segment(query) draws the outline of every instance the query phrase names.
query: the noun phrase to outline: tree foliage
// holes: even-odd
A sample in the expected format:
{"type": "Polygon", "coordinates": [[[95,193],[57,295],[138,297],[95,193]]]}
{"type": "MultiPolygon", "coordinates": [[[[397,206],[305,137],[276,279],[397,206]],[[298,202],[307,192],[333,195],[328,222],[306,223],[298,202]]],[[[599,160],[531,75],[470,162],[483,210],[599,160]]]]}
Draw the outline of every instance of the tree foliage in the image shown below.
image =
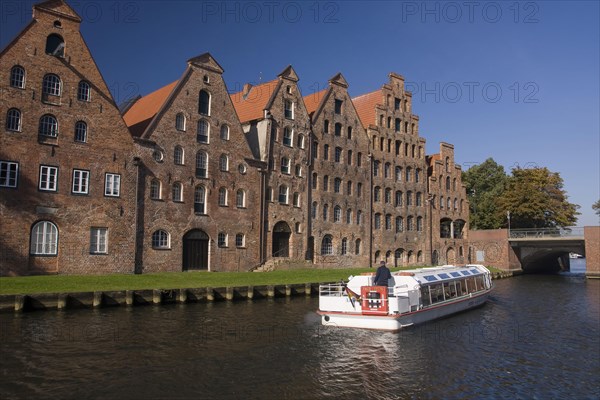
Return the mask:
{"type": "Polygon", "coordinates": [[[507,218],[502,214],[506,210],[498,210],[497,199],[504,191],[508,178],[503,166],[496,163],[492,158],[489,158],[481,164],[474,166],[463,172],[462,179],[466,186],[468,198],[470,203],[470,225],[471,229],[496,229],[502,227],[507,218]]]}
{"type": "Polygon", "coordinates": [[[592,206],[592,209],[595,211],[596,215],[600,216],[600,198],[599,200],[595,202],[592,206]]]}
{"type": "Polygon", "coordinates": [[[563,189],[563,181],[559,173],[554,173],[545,168],[538,168],[525,169],[517,168],[512,169],[512,176],[508,179],[506,188],[497,200],[497,213],[505,213],[510,210],[512,228],[539,228],[566,227],[574,225],[577,220],[579,206],[568,202],[566,193],[563,189]]]}

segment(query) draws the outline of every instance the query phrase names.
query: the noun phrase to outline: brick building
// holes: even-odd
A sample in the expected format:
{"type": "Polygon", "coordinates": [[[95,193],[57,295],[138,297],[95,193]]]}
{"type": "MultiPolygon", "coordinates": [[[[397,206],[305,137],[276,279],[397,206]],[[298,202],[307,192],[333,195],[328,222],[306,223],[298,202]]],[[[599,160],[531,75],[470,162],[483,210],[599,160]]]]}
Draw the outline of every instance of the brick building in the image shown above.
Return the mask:
{"type": "Polygon", "coordinates": [[[370,141],[372,180],[371,186],[372,194],[371,222],[372,226],[372,261],[385,260],[388,264],[403,265],[429,263],[428,237],[426,233],[427,211],[425,204],[427,189],[425,149],[425,139],[418,136],[418,116],[413,114],[411,105],[412,95],[404,89],[404,77],[390,72],[388,83],[383,85],[380,89],[364,95],[352,98],[370,141]]]}
{"type": "Polygon", "coordinates": [[[259,220],[263,228],[260,264],[283,258],[301,261],[308,258],[306,239],[308,186],[307,182],[308,160],[308,144],[311,126],[309,116],[297,85],[298,77],[292,67],[288,66],[274,80],[255,86],[246,83],[242,91],[231,95],[231,97],[246,137],[256,159],[265,164],[261,171],[264,202],[261,207],[259,220]]]}
{"type": "Polygon", "coordinates": [[[305,103],[312,122],[310,181],[309,199],[310,209],[309,228],[309,250],[316,264],[327,266],[346,266],[369,265],[370,236],[369,211],[371,207],[370,200],[370,177],[369,140],[360,122],[357,112],[347,91],[348,83],[340,73],[330,79],[328,88],[305,97],[305,103]]]}
{"type": "Polygon", "coordinates": [[[468,261],[467,225],[469,209],[459,167],[454,165],[454,146],[442,142],[439,154],[425,157],[425,139],[418,136],[418,117],[412,113],[411,94],[405,90],[403,77],[393,72],[381,89],[350,99],[347,80],[339,73],[330,79],[327,89],[302,98],[295,70],[289,65],[274,80],[256,85],[246,84],[239,93],[229,94],[222,76],[224,70],[209,53],[192,58],[179,79],[143,97],[132,99],[119,111],[79,31],[81,19],[63,0],[52,0],[35,5],[32,22],[0,53],[0,276],[45,273],[76,274],[202,270],[217,271],[248,271],[262,265],[271,267],[281,260],[297,266],[346,267],[371,265],[382,259],[394,265],[420,265],[468,261]]]}
{"type": "Polygon", "coordinates": [[[138,223],[136,268],[141,272],[200,270],[221,271],[226,270],[245,271],[259,264],[260,232],[259,216],[260,204],[260,176],[222,77],[223,70],[211,55],[207,53],[188,60],[188,66],[180,79],[144,97],[129,103],[123,116],[135,140],[135,155],[139,158],[138,223]]]}
{"type": "Polygon", "coordinates": [[[134,193],[132,152],[133,142],[111,95],[80,32],[81,19],[64,1],[46,1],[33,7],[33,19],[24,29],[0,54],[0,275],[19,275],[43,273],[83,274],[133,271],[134,193]]]}
{"type": "Polygon", "coordinates": [[[454,146],[447,143],[441,143],[439,153],[427,157],[428,167],[428,205],[431,216],[430,232],[432,246],[431,257],[431,264],[446,264],[474,262],[474,256],[469,259],[468,240],[468,227],[469,205],[466,192],[466,188],[461,179],[462,175],[461,167],[454,163],[454,146]]]}

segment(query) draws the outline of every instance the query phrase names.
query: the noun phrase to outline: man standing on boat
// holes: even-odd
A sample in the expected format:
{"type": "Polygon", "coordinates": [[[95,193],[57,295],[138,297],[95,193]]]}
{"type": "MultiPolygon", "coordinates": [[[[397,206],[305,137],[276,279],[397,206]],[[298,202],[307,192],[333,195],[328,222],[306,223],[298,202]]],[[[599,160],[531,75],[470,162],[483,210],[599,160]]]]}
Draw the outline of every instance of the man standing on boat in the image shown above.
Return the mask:
{"type": "Polygon", "coordinates": [[[374,279],[374,285],[377,286],[388,286],[388,280],[392,278],[391,273],[389,269],[388,269],[384,260],[381,260],[374,279]]]}

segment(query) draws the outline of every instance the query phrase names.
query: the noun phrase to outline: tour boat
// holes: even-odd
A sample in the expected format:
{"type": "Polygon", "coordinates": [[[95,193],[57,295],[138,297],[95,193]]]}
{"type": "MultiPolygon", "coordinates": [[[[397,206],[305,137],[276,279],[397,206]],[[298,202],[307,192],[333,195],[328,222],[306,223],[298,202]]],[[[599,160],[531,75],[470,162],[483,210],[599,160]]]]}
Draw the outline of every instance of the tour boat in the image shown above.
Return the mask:
{"type": "Polygon", "coordinates": [[[321,316],[323,325],[393,331],[446,316],[482,305],[487,299],[492,289],[491,271],[481,265],[471,264],[464,266],[455,266],[449,265],[400,271],[392,273],[387,286],[375,286],[373,282],[375,273],[366,273],[356,276],[350,276],[347,283],[328,284],[320,285],[319,292],[319,308],[318,312],[321,316]]]}

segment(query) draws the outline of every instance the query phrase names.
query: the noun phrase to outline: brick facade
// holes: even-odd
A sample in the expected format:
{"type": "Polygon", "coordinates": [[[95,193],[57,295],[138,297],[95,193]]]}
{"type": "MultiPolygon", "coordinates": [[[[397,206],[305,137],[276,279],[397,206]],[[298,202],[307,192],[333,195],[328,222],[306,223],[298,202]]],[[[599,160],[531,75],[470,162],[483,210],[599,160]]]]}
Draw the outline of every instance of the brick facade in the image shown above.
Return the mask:
{"type": "Polygon", "coordinates": [[[334,76],[325,90],[303,98],[298,87],[298,76],[290,65],[273,80],[255,86],[247,84],[241,92],[230,95],[222,78],[223,69],[209,53],[190,59],[182,76],[176,81],[141,98],[132,100],[119,112],[79,31],[81,19],[63,0],[51,0],[34,7],[34,19],[0,55],[1,120],[0,135],[1,186],[0,191],[0,275],[19,275],[39,273],[140,273],[183,270],[246,271],[284,259],[300,266],[344,267],[372,265],[382,258],[392,265],[417,265],[468,261],[467,238],[468,205],[451,144],[441,144],[439,154],[425,157],[425,139],[419,136],[419,117],[412,113],[411,94],[404,89],[404,78],[394,72],[380,89],[351,100],[347,83],[341,73],[334,76]],[[43,78],[50,73],[59,77],[60,93],[53,94],[59,85],[48,79],[43,95],[43,78]],[[18,81],[14,65],[24,69],[23,88],[18,81]],[[43,117],[53,115],[58,122],[58,133],[43,117]],[[82,134],[80,122],[85,122],[88,130],[82,134]],[[22,115],[15,121],[15,109],[22,115]],[[57,177],[55,191],[51,178],[57,177]],[[117,192],[114,179],[120,179],[117,192]]]}
{"type": "Polygon", "coordinates": [[[34,7],[33,20],[0,54],[0,159],[2,163],[2,186],[0,190],[0,275],[22,275],[42,273],[85,274],[133,271],[134,182],[131,156],[133,143],[111,95],[79,31],[81,20],[73,10],[61,1],[48,1],[34,7]]]}

